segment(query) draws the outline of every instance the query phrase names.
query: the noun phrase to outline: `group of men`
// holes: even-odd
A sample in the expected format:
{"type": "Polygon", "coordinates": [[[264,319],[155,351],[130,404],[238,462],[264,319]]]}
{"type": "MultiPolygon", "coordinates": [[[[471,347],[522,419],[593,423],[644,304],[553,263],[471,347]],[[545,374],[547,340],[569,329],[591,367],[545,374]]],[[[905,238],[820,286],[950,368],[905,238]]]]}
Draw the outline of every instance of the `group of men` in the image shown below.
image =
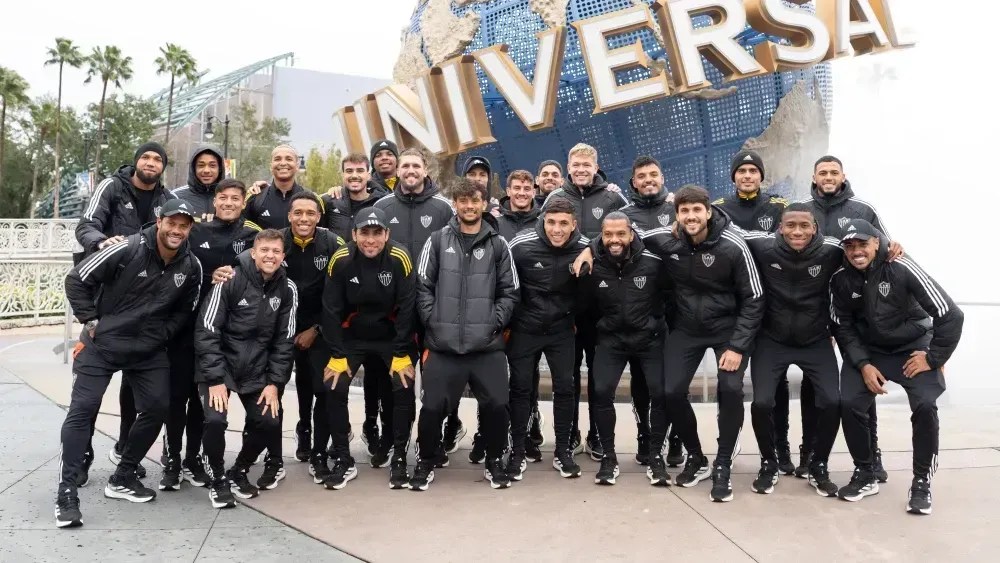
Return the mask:
{"type": "Polygon", "coordinates": [[[580,143],[570,150],[565,170],[556,160],[508,174],[503,199],[491,200],[493,170],[486,157],[472,156],[445,194],[429,176],[423,152],[380,139],[369,153],[343,157],[344,184],[319,197],[296,182],[298,154],[285,144],[272,151],[272,180],[251,185],[225,178],[223,158],[212,146],[194,150],[187,185],[169,192],[159,182],[168,156],[156,142],[138,147],[134,162],[99,184],[76,230],[85,255],[66,278],[66,291],[75,315],[85,326],[74,353],[72,401],[62,430],[62,461],[55,513],[58,527],[83,525],[77,488],[87,484],[94,452],[90,442],[103,393],[113,373],[122,371],[120,436],[109,457],[118,465],[104,495],[136,502],[151,501],[157,493],[143,485],[142,459],[166,424],[159,491],[177,490],[183,481],[207,488],[213,508],[226,508],[276,486],[286,476],[281,447],[282,395],[294,372],[298,403],[295,455],[317,485],[340,490],[358,475],[348,411],[350,381],[363,370],[365,417],[361,434],[372,468],[388,467],[390,488],[425,491],[467,433],[457,408],[467,386],[478,401],[477,426],[468,461],[485,464],[484,477],[498,490],[523,479],[529,462],[542,462],[543,420],[538,408],[539,363],[544,354],[551,375],[555,440],[552,465],[564,478],[582,475],[574,456],[585,451],[600,464],[594,482],[613,486],[620,473],[615,441],[615,393],[627,363],[638,437],[636,458],[653,486],[692,486],[712,477],[711,500],[732,501],[731,467],[744,417],[743,376],[749,363],[754,392],[751,416],[762,459],[752,490],[770,494],[782,473],[807,478],[819,494],[854,501],[875,493],[887,478],[877,449],[874,400],[889,379],[906,388],[913,409],[914,469],[907,510],[931,513],[930,480],[936,465],[938,427],[935,400],[944,391],[942,368],[961,338],[962,313],[943,290],[889,238],[874,208],[855,197],[838,158],[827,156],[816,162],[811,200],[792,204],[761,191],[765,165],[756,153],[743,150],[732,159],[733,196],[711,203],[705,189],[690,185],[668,194],[661,165],[650,156],[635,159],[628,196],[606,180],[593,147],[580,143]],[[712,462],[703,453],[687,390],[708,348],[718,358],[719,448],[712,462]],[[792,463],[788,437],[787,367],[793,363],[804,371],[799,467],[792,463]],[[856,468],[849,484],[840,488],[829,479],[828,457],[841,422],[856,468]],[[236,392],[246,413],[241,450],[228,470],[224,458],[230,395],[236,392]],[[590,429],[583,440],[579,413],[582,362],[586,361],[590,429]],[[406,453],[417,420],[416,463],[411,472],[406,453]],[[247,473],[262,458],[264,470],[254,483],[247,473]],[[416,415],[416,386],[421,388],[419,420],[416,415]],[[832,337],[842,353],[839,369],[832,337]],[[674,478],[666,468],[684,466],[674,478]]]}

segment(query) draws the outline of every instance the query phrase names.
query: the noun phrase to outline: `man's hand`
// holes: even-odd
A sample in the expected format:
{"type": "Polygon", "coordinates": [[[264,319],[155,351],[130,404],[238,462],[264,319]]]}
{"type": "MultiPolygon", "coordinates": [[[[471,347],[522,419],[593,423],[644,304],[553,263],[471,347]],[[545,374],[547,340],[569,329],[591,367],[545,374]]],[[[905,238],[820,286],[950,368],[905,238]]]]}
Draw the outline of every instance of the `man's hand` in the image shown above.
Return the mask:
{"type": "Polygon", "coordinates": [[[490,211],[491,215],[496,218],[500,218],[502,213],[499,206],[494,206],[490,211]]]}
{"type": "Polygon", "coordinates": [[[209,387],[209,407],[214,409],[220,413],[224,413],[228,408],[228,392],[225,384],[217,384],[209,387]]]}
{"type": "Polygon", "coordinates": [[[264,404],[261,414],[266,414],[269,409],[273,418],[277,418],[279,410],[279,401],[277,389],[274,384],[268,384],[262,391],[256,405],[264,404]]]}
{"type": "Polygon", "coordinates": [[[212,283],[217,284],[222,283],[231,279],[234,277],[235,271],[232,266],[222,266],[213,271],[212,276],[212,283]]]}
{"type": "Polygon", "coordinates": [[[260,195],[261,191],[269,184],[265,181],[257,181],[247,187],[247,195],[250,196],[260,195]]]}
{"type": "Polygon", "coordinates": [[[574,262],[572,266],[572,271],[578,278],[585,274],[582,273],[584,264],[592,271],[593,261],[593,254],[590,248],[586,247],[581,253],[574,262]]]}
{"type": "Polygon", "coordinates": [[[887,390],[883,387],[887,381],[878,369],[872,364],[869,364],[861,369],[861,374],[868,389],[873,393],[877,395],[883,394],[887,394],[887,390]]]}
{"type": "Polygon", "coordinates": [[[720,371],[727,371],[732,372],[738,369],[742,362],[743,354],[730,350],[726,350],[719,360],[719,367],[720,371]]]}
{"type": "Polygon", "coordinates": [[[330,389],[335,389],[341,375],[346,375],[348,377],[352,377],[353,375],[347,362],[346,358],[331,358],[324,370],[324,383],[332,379],[330,389]]]}
{"type": "Polygon", "coordinates": [[[888,248],[888,252],[887,261],[892,262],[898,258],[904,255],[904,250],[901,244],[895,241],[890,241],[888,248]]]}
{"type": "Polygon", "coordinates": [[[668,192],[668,194],[665,201],[667,203],[673,203],[675,195],[673,192],[668,192]]]}
{"type": "Polygon", "coordinates": [[[927,355],[926,351],[913,351],[908,360],[904,363],[903,370],[904,377],[912,378],[924,372],[931,371],[932,368],[930,367],[926,357],[927,355]]]}
{"type": "Polygon", "coordinates": [[[117,235],[106,239],[98,244],[98,248],[99,250],[117,243],[125,240],[125,237],[121,235],[117,235]]]}
{"type": "Polygon", "coordinates": [[[344,192],[344,186],[335,186],[328,189],[327,195],[334,199],[340,199],[344,192]]]}
{"type": "Polygon", "coordinates": [[[315,327],[311,327],[296,335],[294,339],[294,344],[297,349],[304,350],[311,348],[318,334],[318,332],[315,327]]]}
{"type": "Polygon", "coordinates": [[[618,193],[622,193],[620,188],[617,184],[613,183],[608,183],[606,187],[607,190],[613,192],[618,193]]]}
{"type": "Polygon", "coordinates": [[[402,356],[398,357],[393,357],[390,368],[391,373],[398,374],[401,385],[405,388],[409,387],[407,380],[413,381],[415,378],[415,370],[411,360],[408,356],[402,356]]]}

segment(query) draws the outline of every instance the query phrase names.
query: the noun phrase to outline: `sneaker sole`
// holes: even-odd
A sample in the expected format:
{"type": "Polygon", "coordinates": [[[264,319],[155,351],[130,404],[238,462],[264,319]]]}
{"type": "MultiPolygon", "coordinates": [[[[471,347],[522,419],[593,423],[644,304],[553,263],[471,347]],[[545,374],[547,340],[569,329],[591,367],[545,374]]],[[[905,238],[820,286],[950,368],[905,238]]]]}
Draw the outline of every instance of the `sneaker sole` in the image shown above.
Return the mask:
{"type": "Polygon", "coordinates": [[[838,498],[845,501],[852,502],[857,502],[868,496],[872,496],[879,493],[879,489],[877,483],[874,488],[866,492],[862,492],[855,496],[840,496],[838,492],[838,498]]]}
{"type": "Polygon", "coordinates": [[[594,484],[610,486],[616,484],[616,480],[620,475],[620,471],[616,470],[614,476],[609,479],[603,479],[595,477],[594,484]]]}
{"type": "Polygon", "coordinates": [[[251,499],[259,496],[259,492],[253,493],[245,493],[241,491],[235,486],[231,488],[231,492],[236,496],[243,499],[251,499]]]}
{"type": "Polygon", "coordinates": [[[56,522],[57,528],[70,528],[81,527],[83,524],[82,519],[80,520],[65,521],[59,520],[58,516],[56,516],[56,522]]]}
{"type": "Polygon", "coordinates": [[[276,475],[275,480],[271,483],[266,486],[261,486],[258,482],[258,488],[267,490],[271,490],[275,489],[280,481],[284,479],[286,475],[286,471],[282,467],[276,475]]]}
{"type": "Polygon", "coordinates": [[[752,483],[751,486],[751,490],[756,493],[761,494],[769,494],[773,493],[775,486],[779,480],[777,474],[772,480],[770,486],[762,490],[758,490],[752,483]]]}
{"type": "Polygon", "coordinates": [[[458,450],[458,446],[461,441],[467,434],[468,430],[463,426],[460,430],[456,435],[454,442],[450,448],[446,448],[445,451],[447,454],[451,454],[458,450]]]}
{"type": "Polygon", "coordinates": [[[876,474],[876,479],[878,483],[883,484],[887,482],[888,480],[888,476],[887,472],[883,472],[876,474]]]}
{"type": "Polygon", "coordinates": [[[427,491],[430,485],[434,480],[434,473],[432,472],[429,476],[427,482],[419,486],[415,487],[411,484],[408,485],[411,491],[427,491]]]}
{"type": "Polygon", "coordinates": [[[829,493],[825,492],[821,490],[817,484],[810,482],[809,484],[811,485],[819,496],[827,498],[837,498],[837,492],[829,493]]]}
{"type": "Polygon", "coordinates": [[[711,471],[709,468],[706,468],[705,472],[703,473],[696,474],[693,480],[689,482],[685,483],[678,483],[678,485],[686,488],[690,488],[695,486],[702,481],[710,477],[711,471]]]}
{"type": "Polygon", "coordinates": [[[566,471],[556,463],[559,461],[555,458],[551,466],[559,472],[561,477],[566,478],[578,478],[581,476],[581,472],[580,468],[575,471],[566,471]]]}
{"type": "Polygon", "coordinates": [[[211,499],[211,503],[213,508],[218,509],[223,509],[234,508],[236,504],[235,501],[231,502],[221,502],[211,499]]]}
{"type": "Polygon", "coordinates": [[[659,479],[655,478],[648,470],[646,476],[649,480],[651,486],[668,487],[674,485],[669,475],[664,479],[659,479]]]}
{"type": "Polygon", "coordinates": [[[129,493],[118,492],[108,487],[106,487],[104,491],[104,497],[125,500],[135,503],[145,503],[154,500],[156,496],[142,497],[135,496],[129,493]]]}
{"type": "Polygon", "coordinates": [[[470,452],[469,461],[472,464],[478,465],[484,463],[485,459],[485,453],[482,458],[473,458],[470,452]]]}
{"type": "Polygon", "coordinates": [[[932,508],[923,509],[911,507],[908,503],[906,507],[906,512],[911,514],[918,515],[932,515],[932,508]]]}
{"type": "Polygon", "coordinates": [[[158,490],[163,491],[179,491],[181,488],[181,480],[175,485],[165,485],[161,482],[158,486],[158,490]]]}
{"type": "Polygon", "coordinates": [[[341,483],[332,486],[324,485],[328,490],[340,490],[346,487],[348,483],[356,478],[358,473],[356,467],[354,470],[349,472],[345,474],[344,479],[341,483]]]}
{"type": "Polygon", "coordinates": [[[111,462],[116,466],[120,463],[120,456],[115,453],[113,448],[109,452],[108,457],[111,462]]]}
{"type": "Polygon", "coordinates": [[[491,488],[496,490],[509,488],[512,484],[509,482],[505,483],[493,481],[492,475],[488,470],[484,470],[484,474],[485,478],[489,481],[491,488]]]}
{"type": "Polygon", "coordinates": [[[89,475],[88,475],[85,480],[80,483],[78,483],[77,487],[80,488],[86,487],[89,483],[89,475]]]}
{"type": "Polygon", "coordinates": [[[807,469],[807,471],[800,472],[797,468],[794,473],[794,477],[801,479],[807,479],[810,477],[810,473],[807,469]]]}
{"type": "Polygon", "coordinates": [[[188,481],[192,486],[199,487],[204,487],[208,484],[206,482],[202,482],[195,478],[192,472],[182,470],[181,475],[181,481],[188,481]]]}
{"type": "Polygon", "coordinates": [[[390,481],[389,486],[390,490],[401,490],[409,488],[408,483],[408,479],[407,482],[401,483],[394,483],[390,481]]]}
{"type": "Polygon", "coordinates": [[[384,468],[389,466],[391,461],[391,455],[392,451],[390,449],[390,454],[386,456],[385,461],[380,463],[376,463],[374,459],[370,460],[370,464],[372,468],[384,468]]]}
{"type": "Polygon", "coordinates": [[[717,498],[710,493],[710,499],[714,502],[729,502],[733,500],[734,496],[731,490],[728,495],[724,497],[717,498]]]}

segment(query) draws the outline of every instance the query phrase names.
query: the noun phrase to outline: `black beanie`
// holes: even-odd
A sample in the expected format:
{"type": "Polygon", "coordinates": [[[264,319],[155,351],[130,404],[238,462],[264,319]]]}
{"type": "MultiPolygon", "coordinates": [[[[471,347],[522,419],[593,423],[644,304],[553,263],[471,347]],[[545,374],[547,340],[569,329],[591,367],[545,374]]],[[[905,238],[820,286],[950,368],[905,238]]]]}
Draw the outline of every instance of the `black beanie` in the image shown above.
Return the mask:
{"type": "Polygon", "coordinates": [[[390,140],[384,139],[375,142],[371,148],[369,157],[371,166],[374,166],[375,155],[382,150],[389,150],[398,160],[399,154],[397,145],[390,140]]]}
{"type": "Polygon", "coordinates": [[[733,157],[731,165],[731,180],[735,182],[735,173],[740,167],[746,164],[753,164],[760,172],[762,180],[766,172],[765,171],[763,161],[759,154],[750,150],[742,150],[733,157]]]}
{"type": "Polygon", "coordinates": [[[484,168],[488,175],[492,173],[490,161],[486,158],[481,156],[471,156],[464,162],[462,176],[467,175],[471,169],[477,166],[484,168]]]}
{"type": "Polygon", "coordinates": [[[160,155],[163,163],[163,167],[166,168],[168,164],[168,158],[165,150],[163,146],[156,142],[150,141],[137,148],[134,157],[133,166],[136,166],[141,156],[146,152],[154,152],[160,155]]]}

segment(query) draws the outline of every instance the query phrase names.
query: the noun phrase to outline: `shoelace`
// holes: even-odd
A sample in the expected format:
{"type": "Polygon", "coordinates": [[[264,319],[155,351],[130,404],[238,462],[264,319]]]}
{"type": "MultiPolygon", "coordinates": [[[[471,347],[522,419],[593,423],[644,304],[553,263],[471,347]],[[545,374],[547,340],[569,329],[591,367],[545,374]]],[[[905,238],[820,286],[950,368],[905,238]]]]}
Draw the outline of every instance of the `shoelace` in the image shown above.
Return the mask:
{"type": "Polygon", "coordinates": [[[61,495],[59,498],[57,503],[60,509],[75,509],[79,508],[80,504],[80,500],[77,496],[61,495]]]}

